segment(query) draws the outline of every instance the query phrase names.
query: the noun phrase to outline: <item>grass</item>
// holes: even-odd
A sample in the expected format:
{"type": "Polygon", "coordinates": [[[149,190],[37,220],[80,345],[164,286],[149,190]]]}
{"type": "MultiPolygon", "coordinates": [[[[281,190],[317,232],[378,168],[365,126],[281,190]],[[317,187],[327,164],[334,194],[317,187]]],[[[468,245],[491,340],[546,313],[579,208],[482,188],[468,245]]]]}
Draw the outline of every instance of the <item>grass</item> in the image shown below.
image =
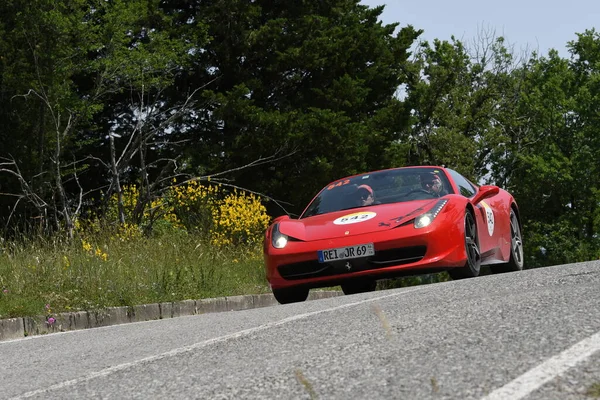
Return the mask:
{"type": "MultiPolygon", "coordinates": [[[[0,242],[0,319],[40,315],[50,315],[61,312],[89,310],[100,310],[106,307],[144,304],[247,294],[271,293],[265,278],[262,250],[260,244],[253,246],[215,247],[202,237],[175,230],[153,237],[132,236],[124,240],[106,233],[88,234],[69,241],[56,238],[23,239],[10,242],[0,242]]],[[[409,277],[379,282],[378,289],[387,289],[449,280],[447,274],[434,274],[420,277],[409,277]]]]}
{"type": "Polygon", "coordinates": [[[586,395],[590,397],[596,398],[600,398],[600,382],[599,382],[592,384],[588,389],[586,395]]]}
{"type": "Polygon", "coordinates": [[[5,243],[0,248],[0,319],[73,311],[99,309],[111,306],[120,306],[244,294],[269,293],[264,273],[261,247],[216,248],[201,238],[185,234],[172,234],[156,238],[138,238],[125,241],[98,236],[92,241],[79,238],[69,242],[57,240],[42,239],[5,243]]]}

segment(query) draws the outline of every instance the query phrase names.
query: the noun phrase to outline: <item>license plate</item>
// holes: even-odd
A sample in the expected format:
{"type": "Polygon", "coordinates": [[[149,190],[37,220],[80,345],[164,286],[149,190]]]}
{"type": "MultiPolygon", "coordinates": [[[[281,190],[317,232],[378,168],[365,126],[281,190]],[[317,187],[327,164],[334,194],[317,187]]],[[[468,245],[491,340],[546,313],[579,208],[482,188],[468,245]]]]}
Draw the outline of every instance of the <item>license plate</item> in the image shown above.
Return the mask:
{"type": "Polygon", "coordinates": [[[325,262],[343,260],[355,258],[371,256],[375,254],[374,247],[373,243],[372,243],[343,247],[318,251],[318,256],[319,262],[323,263],[325,262]]]}

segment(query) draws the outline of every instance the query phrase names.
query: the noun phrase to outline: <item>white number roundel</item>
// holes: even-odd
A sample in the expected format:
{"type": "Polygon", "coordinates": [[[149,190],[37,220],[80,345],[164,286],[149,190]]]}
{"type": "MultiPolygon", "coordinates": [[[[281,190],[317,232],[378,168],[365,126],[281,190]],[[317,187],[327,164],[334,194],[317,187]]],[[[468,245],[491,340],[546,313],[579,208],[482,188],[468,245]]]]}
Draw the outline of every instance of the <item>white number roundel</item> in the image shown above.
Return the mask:
{"type": "Polygon", "coordinates": [[[483,202],[482,203],[486,213],[486,219],[488,231],[489,235],[492,236],[494,232],[495,225],[495,221],[494,214],[492,209],[487,203],[483,202]]]}
{"type": "Polygon", "coordinates": [[[357,223],[366,221],[371,219],[375,217],[377,213],[371,212],[358,212],[349,214],[336,219],[333,223],[337,225],[344,225],[357,223]]]}

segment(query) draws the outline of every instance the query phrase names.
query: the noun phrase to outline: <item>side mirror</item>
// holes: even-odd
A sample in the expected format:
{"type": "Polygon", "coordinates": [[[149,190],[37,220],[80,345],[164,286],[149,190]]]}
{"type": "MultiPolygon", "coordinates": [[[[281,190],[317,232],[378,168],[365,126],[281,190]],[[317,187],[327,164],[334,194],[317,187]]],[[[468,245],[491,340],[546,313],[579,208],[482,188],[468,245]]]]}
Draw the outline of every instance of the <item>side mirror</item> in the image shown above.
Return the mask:
{"type": "Polygon", "coordinates": [[[498,194],[500,190],[498,186],[489,185],[479,186],[479,190],[472,199],[471,202],[474,205],[476,205],[483,200],[489,198],[498,194]]]}

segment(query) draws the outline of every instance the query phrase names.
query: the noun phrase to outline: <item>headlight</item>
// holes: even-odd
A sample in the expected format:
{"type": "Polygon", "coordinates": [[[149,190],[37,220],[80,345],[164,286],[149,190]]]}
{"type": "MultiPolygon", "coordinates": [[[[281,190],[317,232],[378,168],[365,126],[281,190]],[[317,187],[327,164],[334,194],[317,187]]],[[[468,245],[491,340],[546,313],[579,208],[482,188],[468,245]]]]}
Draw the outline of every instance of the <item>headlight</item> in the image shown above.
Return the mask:
{"type": "Polygon", "coordinates": [[[286,235],[280,233],[275,237],[273,239],[273,246],[276,248],[280,249],[285,247],[288,241],[288,239],[286,235]]]}
{"type": "Polygon", "coordinates": [[[414,224],[415,228],[421,228],[426,227],[432,223],[433,219],[428,213],[420,215],[416,218],[414,224]]]}
{"type": "Polygon", "coordinates": [[[272,244],[274,248],[280,249],[284,248],[287,244],[288,240],[288,236],[280,232],[278,228],[279,224],[275,224],[272,231],[272,244]]]}
{"type": "Polygon", "coordinates": [[[414,223],[414,228],[423,228],[429,226],[437,216],[448,201],[449,200],[439,200],[434,206],[434,207],[427,212],[416,217],[414,223]]]}

